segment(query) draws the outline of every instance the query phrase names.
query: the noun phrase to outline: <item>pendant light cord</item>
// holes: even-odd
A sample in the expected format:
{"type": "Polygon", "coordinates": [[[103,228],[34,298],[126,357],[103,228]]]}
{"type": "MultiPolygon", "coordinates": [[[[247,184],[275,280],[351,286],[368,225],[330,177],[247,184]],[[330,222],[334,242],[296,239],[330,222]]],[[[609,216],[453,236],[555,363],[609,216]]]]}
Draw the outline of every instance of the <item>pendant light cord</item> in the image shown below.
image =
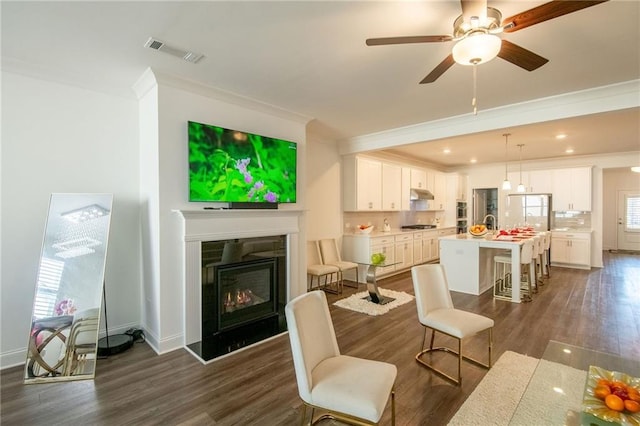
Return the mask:
{"type": "Polygon", "coordinates": [[[477,116],[477,62],[473,62],[473,96],[472,100],[473,114],[477,116]]]}

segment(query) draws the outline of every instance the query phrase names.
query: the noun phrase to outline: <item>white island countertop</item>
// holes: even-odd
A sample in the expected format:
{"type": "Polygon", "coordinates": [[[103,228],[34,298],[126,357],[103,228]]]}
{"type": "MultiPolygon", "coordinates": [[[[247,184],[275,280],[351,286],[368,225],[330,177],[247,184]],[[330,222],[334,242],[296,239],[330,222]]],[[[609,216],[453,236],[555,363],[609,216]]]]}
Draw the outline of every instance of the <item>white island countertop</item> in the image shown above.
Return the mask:
{"type": "Polygon", "coordinates": [[[483,237],[473,237],[467,234],[463,237],[456,235],[445,236],[439,238],[440,246],[440,263],[444,266],[448,281],[450,290],[477,295],[493,288],[493,257],[501,251],[506,249],[511,251],[512,259],[512,302],[520,303],[520,249],[523,240],[513,240],[487,239],[483,237]]]}

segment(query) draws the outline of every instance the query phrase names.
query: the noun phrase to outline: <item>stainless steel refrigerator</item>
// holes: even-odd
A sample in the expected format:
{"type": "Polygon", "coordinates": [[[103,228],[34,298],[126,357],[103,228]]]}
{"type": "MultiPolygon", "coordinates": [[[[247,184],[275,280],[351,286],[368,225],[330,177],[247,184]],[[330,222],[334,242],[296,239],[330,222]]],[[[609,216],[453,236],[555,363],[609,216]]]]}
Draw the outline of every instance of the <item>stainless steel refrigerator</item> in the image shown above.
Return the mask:
{"type": "Polygon", "coordinates": [[[510,228],[517,227],[526,225],[531,226],[538,231],[543,231],[550,230],[551,210],[551,194],[510,194],[507,197],[504,228],[510,228]]]}

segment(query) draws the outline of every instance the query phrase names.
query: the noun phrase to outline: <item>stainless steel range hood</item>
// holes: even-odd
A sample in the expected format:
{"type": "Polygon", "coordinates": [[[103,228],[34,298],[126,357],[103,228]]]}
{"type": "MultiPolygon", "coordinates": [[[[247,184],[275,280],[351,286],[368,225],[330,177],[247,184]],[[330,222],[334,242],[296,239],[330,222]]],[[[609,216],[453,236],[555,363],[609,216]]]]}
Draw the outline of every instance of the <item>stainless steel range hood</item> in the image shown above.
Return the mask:
{"type": "Polygon", "coordinates": [[[423,189],[416,188],[412,188],[410,191],[410,199],[411,201],[420,200],[433,200],[434,196],[430,191],[423,189]]]}

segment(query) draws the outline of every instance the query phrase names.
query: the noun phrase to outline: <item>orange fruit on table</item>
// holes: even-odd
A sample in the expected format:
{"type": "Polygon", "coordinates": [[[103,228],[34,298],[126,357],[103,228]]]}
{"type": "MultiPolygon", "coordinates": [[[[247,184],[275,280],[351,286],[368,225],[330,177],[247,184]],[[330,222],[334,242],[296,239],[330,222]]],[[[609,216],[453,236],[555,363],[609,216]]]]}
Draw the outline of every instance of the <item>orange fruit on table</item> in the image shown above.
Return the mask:
{"type": "Polygon", "coordinates": [[[611,394],[611,391],[608,385],[599,385],[594,388],[593,393],[594,391],[594,396],[602,400],[604,400],[607,396],[611,394]]]}
{"type": "Polygon", "coordinates": [[[640,403],[636,401],[630,400],[625,400],[624,402],[624,406],[626,410],[632,413],[636,413],[640,412],[640,403]]]}
{"type": "Polygon", "coordinates": [[[605,378],[600,378],[597,383],[598,386],[604,385],[605,386],[609,386],[611,385],[611,381],[605,378]]]}
{"type": "Polygon", "coordinates": [[[607,407],[612,410],[617,411],[622,411],[625,409],[625,405],[623,400],[618,396],[613,394],[611,394],[606,396],[605,400],[604,400],[607,407]]]}

